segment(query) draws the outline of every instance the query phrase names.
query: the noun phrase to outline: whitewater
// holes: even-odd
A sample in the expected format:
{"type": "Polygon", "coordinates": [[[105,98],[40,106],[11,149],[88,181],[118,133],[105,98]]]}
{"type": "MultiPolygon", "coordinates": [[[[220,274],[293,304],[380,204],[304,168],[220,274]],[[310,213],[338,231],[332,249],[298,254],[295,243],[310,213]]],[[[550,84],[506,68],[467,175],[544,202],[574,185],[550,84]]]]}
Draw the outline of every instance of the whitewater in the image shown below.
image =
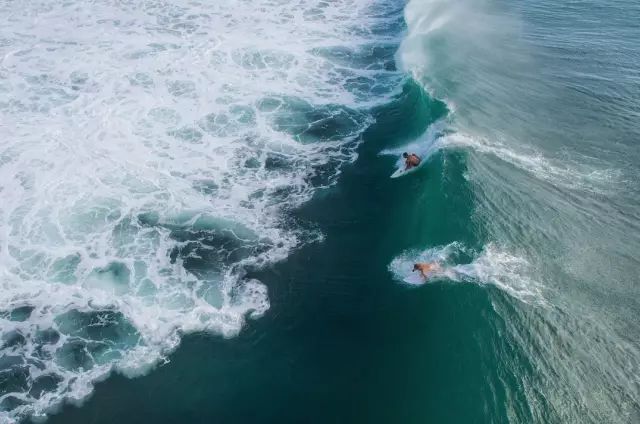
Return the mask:
{"type": "Polygon", "coordinates": [[[8,382],[0,394],[0,421],[45,416],[66,401],[78,403],[93,391],[93,385],[115,371],[132,377],[146,372],[177,347],[183,334],[202,330],[230,338],[239,332],[246,317],[259,317],[270,307],[266,286],[246,276],[246,272],[285,259],[292,249],[323,237],[309,224],[286,221],[284,212],[306,202],[317,189],[332,185],[343,163],[353,162],[362,131],[372,122],[365,107],[384,101],[394,83],[401,77],[381,64],[344,62],[345,55],[366,58],[372,49],[394,41],[374,32],[383,17],[367,0],[335,3],[287,1],[187,3],[155,1],[140,3],[31,2],[20,7],[5,2],[0,8],[3,24],[0,31],[0,330],[3,379],[8,382]]]}

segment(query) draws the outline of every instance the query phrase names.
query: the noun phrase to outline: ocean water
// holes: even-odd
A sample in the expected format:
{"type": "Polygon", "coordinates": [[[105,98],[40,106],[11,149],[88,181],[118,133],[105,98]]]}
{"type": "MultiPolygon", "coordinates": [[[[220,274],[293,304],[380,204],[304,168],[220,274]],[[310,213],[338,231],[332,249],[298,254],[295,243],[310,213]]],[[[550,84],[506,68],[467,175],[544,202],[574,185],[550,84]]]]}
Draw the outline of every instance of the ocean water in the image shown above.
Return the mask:
{"type": "Polygon", "coordinates": [[[382,0],[301,1],[291,0],[228,1],[6,2],[0,3],[0,377],[0,422],[100,423],[269,422],[469,422],[629,423],[640,422],[640,184],[640,4],[632,1],[382,0]],[[390,180],[404,150],[419,152],[425,162],[416,172],[390,180]],[[426,282],[411,274],[411,267],[419,259],[442,265],[426,282]]]}

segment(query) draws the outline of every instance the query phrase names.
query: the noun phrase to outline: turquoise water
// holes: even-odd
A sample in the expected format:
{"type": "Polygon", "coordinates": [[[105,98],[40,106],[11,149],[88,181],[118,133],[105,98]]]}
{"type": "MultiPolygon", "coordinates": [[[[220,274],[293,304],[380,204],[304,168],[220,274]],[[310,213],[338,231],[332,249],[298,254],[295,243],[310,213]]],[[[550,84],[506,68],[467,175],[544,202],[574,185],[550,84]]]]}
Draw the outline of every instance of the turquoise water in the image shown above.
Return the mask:
{"type": "Polygon", "coordinates": [[[634,2],[482,1],[344,1],[336,2],[92,3],[1,5],[0,14],[7,23],[0,32],[0,174],[0,271],[3,285],[0,294],[0,422],[43,420],[54,423],[313,422],[594,422],[630,423],[640,421],[639,267],[640,229],[638,176],[640,123],[640,7],[634,2]],[[425,165],[405,177],[390,179],[404,150],[420,152],[425,165]],[[438,260],[444,269],[424,283],[411,278],[411,265],[418,260],[438,260]]]}

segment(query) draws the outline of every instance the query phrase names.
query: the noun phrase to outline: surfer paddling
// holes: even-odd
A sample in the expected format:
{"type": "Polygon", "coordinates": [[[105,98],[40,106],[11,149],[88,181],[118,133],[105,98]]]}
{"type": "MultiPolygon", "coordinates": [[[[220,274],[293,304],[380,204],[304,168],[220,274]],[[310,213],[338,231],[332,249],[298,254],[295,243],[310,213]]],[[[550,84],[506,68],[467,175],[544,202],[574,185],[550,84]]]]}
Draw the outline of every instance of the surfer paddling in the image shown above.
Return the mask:
{"type": "Polygon", "coordinates": [[[412,272],[419,271],[423,278],[426,279],[428,278],[428,274],[440,270],[440,267],[438,263],[434,262],[430,263],[415,263],[412,272]]]}
{"type": "Polygon", "coordinates": [[[408,154],[410,153],[404,152],[402,156],[405,158],[405,170],[408,170],[412,168],[416,167],[420,164],[421,160],[419,156],[414,153],[408,154]]]}

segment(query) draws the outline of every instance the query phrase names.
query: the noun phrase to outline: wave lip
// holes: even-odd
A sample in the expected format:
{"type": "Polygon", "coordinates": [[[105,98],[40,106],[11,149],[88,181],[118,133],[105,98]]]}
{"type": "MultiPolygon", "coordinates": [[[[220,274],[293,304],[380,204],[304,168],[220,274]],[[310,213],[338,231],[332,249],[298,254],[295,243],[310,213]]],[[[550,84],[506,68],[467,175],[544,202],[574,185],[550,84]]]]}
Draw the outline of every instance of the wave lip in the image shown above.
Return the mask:
{"type": "Polygon", "coordinates": [[[493,156],[519,169],[527,172],[539,179],[564,188],[582,190],[587,190],[599,193],[606,193],[616,188],[615,184],[620,182],[621,172],[615,169],[607,168],[595,168],[572,162],[568,159],[562,162],[552,160],[531,149],[523,149],[517,150],[498,141],[491,141],[481,137],[474,137],[461,133],[453,133],[440,139],[440,147],[452,149],[467,148],[482,154],[493,156]]]}

